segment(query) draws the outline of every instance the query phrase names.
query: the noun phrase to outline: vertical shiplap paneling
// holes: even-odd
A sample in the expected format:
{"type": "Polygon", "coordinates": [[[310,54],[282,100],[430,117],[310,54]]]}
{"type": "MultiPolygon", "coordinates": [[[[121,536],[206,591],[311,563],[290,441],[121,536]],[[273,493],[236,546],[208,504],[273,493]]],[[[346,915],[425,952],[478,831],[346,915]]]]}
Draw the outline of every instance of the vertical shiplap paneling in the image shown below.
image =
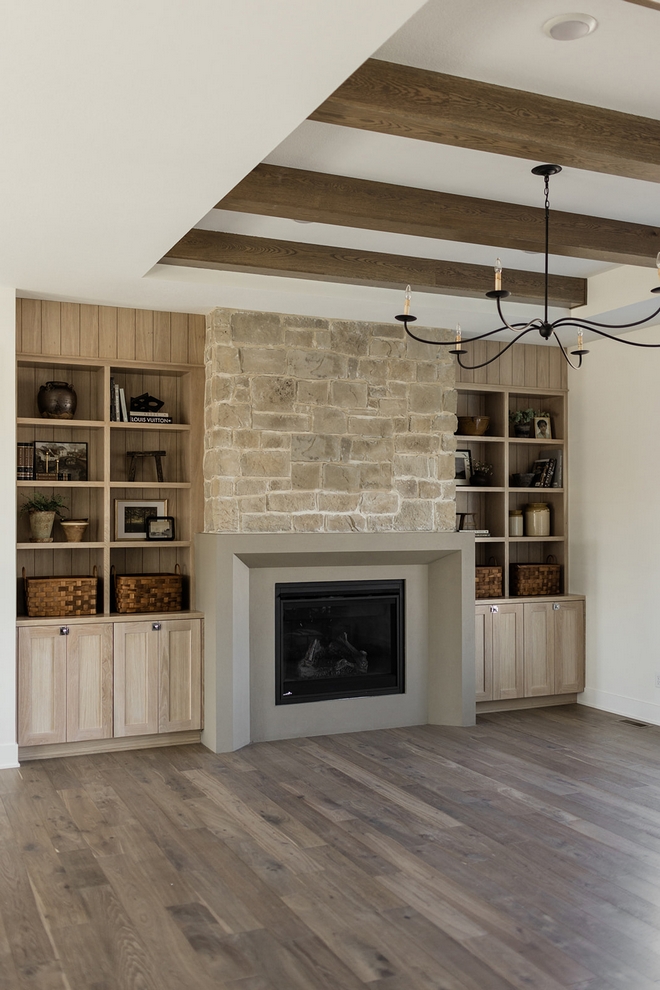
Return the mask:
{"type": "Polygon", "coordinates": [[[155,312],[153,315],[153,360],[158,363],[171,362],[171,314],[167,312],[155,312]]]}
{"type": "Polygon", "coordinates": [[[60,315],[61,355],[80,357],[80,305],[63,301],[60,306],[60,315]]]}
{"type": "Polygon", "coordinates": [[[137,310],[135,314],[135,359],[146,364],[153,363],[154,359],[154,315],[153,311],[137,310]]]}
{"type": "Polygon", "coordinates": [[[99,357],[99,307],[92,305],[80,305],[80,355],[86,357],[99,357]]]}
{"type": "Polygon", "coordinates": [[[99,306],[99,357],[109,359],[113,359],[117,357],[117,339],[118,309],[114,307],[99,306]]]}
{"type": "Polygon", "coordinates": [[[42,301],[42,354],[58,355],[62,353],[61,348],[61,303],[48,300],[42,301]]]}
{"type": "Polygon", "coordinates": [[[172,313],[170,323],[170,347],[171,361],[174,363],[188,363],[188,314],[182,313],[172,313]]]}
{"type": "Polygon", "coordinates": [[[22,324],[21,331],[22,353],[33,354],[40,354],[42,350],[42,307],[41,300],[23,299],[21,309],[21,320],[22,324]]]}
{"type": "Polygon", "coordinates": [[[537,381],[536,383],[538,387],[546,388],[550,388],[550,358],[549,354],[550,350],[556,349],[549,344],[536,346],[537,354],[537,381]]]}
{"type": "Polygon", "coordinates": [[[203,315],[193,314],[189,314],[188,319],[189,335],[188,358],[188,363],[195,364],[204,364],[205,334],[206,336],[206,320],[203,315]]]}
{"type": "Polygon", "coordinates": [[[132,309],[118,308],[117,313],[117,334],[116,355],[118,360],[135,360],[136,354],[136,311],[132,309]]]}

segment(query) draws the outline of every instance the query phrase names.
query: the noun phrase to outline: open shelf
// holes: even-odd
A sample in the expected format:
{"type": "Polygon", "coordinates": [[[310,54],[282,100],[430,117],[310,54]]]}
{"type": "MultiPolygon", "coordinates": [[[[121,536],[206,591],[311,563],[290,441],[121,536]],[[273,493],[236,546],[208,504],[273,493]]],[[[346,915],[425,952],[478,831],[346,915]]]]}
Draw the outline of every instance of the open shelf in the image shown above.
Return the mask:
{"type": "Polygon", "coordinates": [[[154,431],[171,432],[185,432],[191,429],[190,424],[173,423],[169,424],[151,423],[140,423],[128,422],[110,421],[110,429],[154,431]]]}
{"type": "Polygon", "coordinates": [[[88,549],[101,549],[106,545],[102,542],[85,542],[84,540],[76,543],[72,542],[63,542],[41,543],[23,542],[17,543],[17,549],[22,550],[65,550],[88,549]]]}

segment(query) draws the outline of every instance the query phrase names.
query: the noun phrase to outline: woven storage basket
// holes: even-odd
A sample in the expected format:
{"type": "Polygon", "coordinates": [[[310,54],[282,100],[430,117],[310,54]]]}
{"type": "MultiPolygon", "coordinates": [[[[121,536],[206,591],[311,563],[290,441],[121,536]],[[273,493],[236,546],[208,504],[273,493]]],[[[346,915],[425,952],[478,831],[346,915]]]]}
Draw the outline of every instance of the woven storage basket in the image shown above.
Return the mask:
{"type": "Polygon", "coordinates": [[[561,578],[561,566],[551,554],[543,564],[512,564],[510,569],[511,595],[516,596],[535,596],[560,594],[561,578]]]}
{"type": "Polygon", "coordinates": [[[27,615],[31,617],[48,617],[92,615],[97,613],[97,595],[98,583],[96,565],[93,569],[93,576],[31,577],[27,577],[25,567],[22,571],[25,591],[27,615]]]}
{"type": "MultiPolygon", "coordinates": [[[[489,562],[488,566],[475,566],[475,595],[476,599],[487,598],[502,597],[503,591],[503,567],[489,562]]],[[[490,558],[494,561],[496,558],[490,558]]]]}
{"type": "Polygon", "coordinates": [[[180,568],[177,563],[174,573],[167,573],[124,575],[116,575],[114,567],[112,571],[115,590],[117,613],[136,613],[180,611],[182,607],[182,578],[180,568]]]}

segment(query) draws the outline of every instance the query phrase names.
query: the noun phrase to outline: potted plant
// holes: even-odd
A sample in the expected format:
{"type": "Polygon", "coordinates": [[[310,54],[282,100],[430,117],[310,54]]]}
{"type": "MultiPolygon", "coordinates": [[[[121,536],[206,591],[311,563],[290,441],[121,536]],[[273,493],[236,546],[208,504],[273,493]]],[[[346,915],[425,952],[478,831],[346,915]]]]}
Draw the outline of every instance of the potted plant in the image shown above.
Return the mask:
{"type": "Polygon", "coordinates": [[[487,486],[491,484],[491,476],[493,472],[493,465],[489,463],[483,462],[475,461],[473,465],[473,472],[470,481],[471,485],[478,486],[487,486]]]}
{"type": "Polygon", "coordinates": [[[522,438],[531,438],[533,433],[533,422],[535,417],[549,417],[549,414],[545,412],[538,412],[531,408],[523,410],[509,410],[509,419],[514,429],[514,436],[522,438]]]}
{"type": "Polygon", "coordinates": [[[49,496],[37,491],[28,496],[24,495],[24,502],[20,509],[21,513],[28,513],[31,533],[31,542],[53,542],[52,532],[55,516],[62,518],[62,512],[66,510],[64,498],[60,495],[54,494],[49,496]]]}

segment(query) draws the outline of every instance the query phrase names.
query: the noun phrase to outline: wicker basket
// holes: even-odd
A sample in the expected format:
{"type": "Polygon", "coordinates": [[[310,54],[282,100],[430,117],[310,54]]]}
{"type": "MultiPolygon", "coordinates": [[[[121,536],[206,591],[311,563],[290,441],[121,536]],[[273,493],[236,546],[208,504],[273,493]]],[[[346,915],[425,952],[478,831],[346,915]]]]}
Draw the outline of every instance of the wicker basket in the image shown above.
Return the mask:
{"type": "Polygon", "coordinates": [[[511,596],[530,596],[555,595],[560,594],[561,580],[561,566],[553,555],[549,555],[544,564],[512,564],[510,569],[511,591],[511,596]]]}
{"type": "Polygon", "coordinates": [[[113,566],[112,573],[114,583],[117,613],[173,612],[182,610],[182,578],[180,568],[177,563],[174,573],[141,574],[131,575],[117,575],[113,566]]]}
{"type": "MultiPolygon", "coordinates": [[[[489,562],[488,566],[475,566],[475,595],[476,599],[502,597],[503,591],[503,567],[489,562]]],[[[494,557],[490,560],[495,561],[494,557]]]]}
{"type": "Polygon", "coordinates": [[[98,583],[96,565],[93,569],[93,576],[27,577],[25,567],[22,571],[25,592],[27,615],[31,617],[49,617],[93,615],[97,613],[97,595],[98,583]]]}

